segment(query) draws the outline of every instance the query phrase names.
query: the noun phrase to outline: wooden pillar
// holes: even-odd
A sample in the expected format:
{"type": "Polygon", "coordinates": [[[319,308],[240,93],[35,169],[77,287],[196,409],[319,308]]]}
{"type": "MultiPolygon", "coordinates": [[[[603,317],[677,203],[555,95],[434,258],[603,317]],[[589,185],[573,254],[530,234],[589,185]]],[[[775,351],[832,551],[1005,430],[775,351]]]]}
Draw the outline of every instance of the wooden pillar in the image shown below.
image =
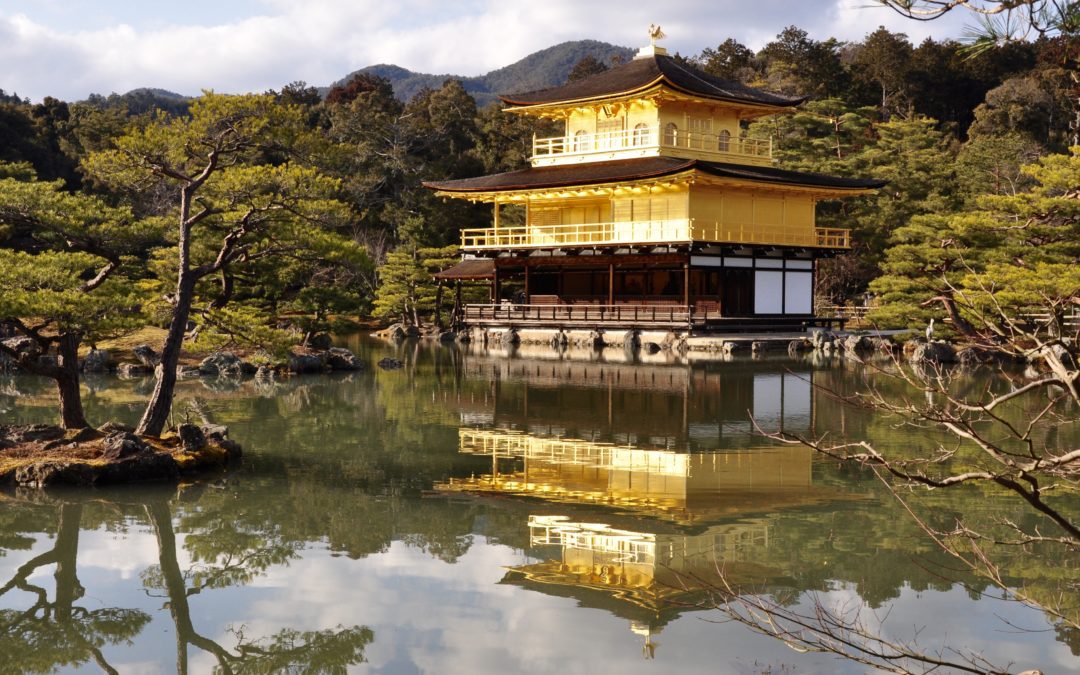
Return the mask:
{"type": "Polygon", "coordinates": [[[443,294],[443,283],[440,279],[437,283],[437,288],[435,301],[434,322],[436,327],[440,329],[442,328],[441,319],[441,309],[443,294]]]}
{"type": "Polygon", "coordinates": [[[609,262],[609,274],[608,297],[607,305],[614,305],[614,264],[609,262]]]}
{"type": "Polygon", "coordinates": [[[690,266],[688,261],[684,265],[684,303],[689,309],[690,303],[690,266]]]}
{"type": "Polygon", "coordinates": [[[451,316],[450,323],[451,328],[455,328],[461,323],[462,317],[461,294],[461,280],[456,280],[455,285],[455,294],[454,303],[451,316]]]}
{"type": "Polygon", "coordinates": [[[498,276],[498,268],[496,265],[493,269],[493,275],[491,285],[491,291],[490,296],[491,304],[498,304],[499,277],[498,276]]]}
{"type": "Polygon", "coordinates": [[[524,286],[523,293],[524,295],[523,304],[528,304],[530,295],[530,268],[527,261],[526,262],[524,272],[524,286]]]}

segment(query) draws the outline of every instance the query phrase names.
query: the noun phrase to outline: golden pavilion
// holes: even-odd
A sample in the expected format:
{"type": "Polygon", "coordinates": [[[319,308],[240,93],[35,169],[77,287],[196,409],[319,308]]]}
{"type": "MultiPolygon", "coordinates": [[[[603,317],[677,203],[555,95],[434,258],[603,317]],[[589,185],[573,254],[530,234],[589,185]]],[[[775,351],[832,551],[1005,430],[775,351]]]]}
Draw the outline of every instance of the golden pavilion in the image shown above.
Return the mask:
{"type": "Polygon", "coordinates": [[[437,275],[440,282],[482,281],[490,284],[490,303],[464,307],[465,326],[505,327],[669,329],[696,333],[729,329],[796,330],[819,324],[813,301],[816,261],[851,248],[849,230],[816,227],[815,208],[817,201],[867,193],[884,185],[881,181],[796,172],[773,167],[771,140],[746,137],[743,123],[766,116],[792,112],[804,99],[771,93],[715,77],[668,55],[654,40],[631,60],[607,71],[558,87],[501,97],[509,113],[548,119],[564,125],[560,136],[533,139],[530,168],[469,179],[425,183],[443,196],[493,204],[494,219],[490,227],[462,229],[461,245],[466,257],[460,264],[437,275]]]}

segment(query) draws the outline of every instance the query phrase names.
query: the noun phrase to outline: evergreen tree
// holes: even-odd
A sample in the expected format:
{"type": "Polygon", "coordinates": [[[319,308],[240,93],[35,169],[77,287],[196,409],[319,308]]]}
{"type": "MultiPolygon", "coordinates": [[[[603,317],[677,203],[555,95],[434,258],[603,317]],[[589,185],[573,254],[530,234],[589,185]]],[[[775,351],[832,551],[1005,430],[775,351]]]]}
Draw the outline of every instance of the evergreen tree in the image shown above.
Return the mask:
{"type": "Polygon", "coordinates": [[[80,400],[78,352],[81,344],[141,326],[139,303],[132,280],[119,278],[131,270],[133,259],[160,237],[160,230],[151,222],[136,222],[129,210],[109,206],[96,198],[64,192],[60,182],[37,182],[28,167],[0,164],[0,226],[11,233],[22,232],[21,244],[34,252],[0,248],[0,320],[30,342],[20,348],[10,343],[0,343],[0,350],[26,371],[54,379],[58,392],[61,422],[66,429],[88,427],[80,400]]]}
{"type": "Polygon", "coordinates": [[[227,309],[238,284],[250,279],[242,273],[250,263],[270,258],[351,255],[351,243],[337,232],[348,224],[350,213],[336,198],[340,184],[311,167],[310,158],[326,151],[326,144],[308,131],[303,109],[279,104],[272,95],[225,96],[208,92],[192,103],[190,116],[170,118],[160,114],[146,127],[133,129],[116,141],[117,149],[92,154],[84,164],[91,175],[118,190],[137,191],[154,185],[169,189],[174,197],[170,247],[156,256],[159,280],[172,286],[167,308],[169,328],[156,371],[156,386],[138,428],[140,434],[161,435],[172,404],[178,358],[197,302],[203,327],[239,334],[265,335],[265,315],[250,304],[241,311],[227,309]]]}

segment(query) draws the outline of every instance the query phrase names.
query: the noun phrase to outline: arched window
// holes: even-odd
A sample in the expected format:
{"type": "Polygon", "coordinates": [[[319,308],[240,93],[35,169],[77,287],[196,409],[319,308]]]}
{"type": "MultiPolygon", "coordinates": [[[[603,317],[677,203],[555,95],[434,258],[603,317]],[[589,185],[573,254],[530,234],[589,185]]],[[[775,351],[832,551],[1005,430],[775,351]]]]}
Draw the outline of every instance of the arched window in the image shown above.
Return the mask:
{"type": "Polygon", "coordinates": [[[573,150],[576,152],[587,152],[591,150],[591,136],[584,130],[578,130],[574,136],[573,150]]]}
{"type": "Polygon", "coordinates": [[[677,145],[678,128],[675,123],[667,123],[664,128],[663,143],[668,146],[673,146],[677,145]]]}
{"type": "Polygon", "coordinates": [[[728,130],[723,130],[719,133],[718,140],[718,150],[722,152],[726,152],[730,151],[731,135],[728,130]]]}
{"type": "Polygon", "coordinates": [[[635,146],[644,146],[650,144],[650,133],[649,126],[645,123],[639,123],[633,128],[632,144],[635,146]]]}

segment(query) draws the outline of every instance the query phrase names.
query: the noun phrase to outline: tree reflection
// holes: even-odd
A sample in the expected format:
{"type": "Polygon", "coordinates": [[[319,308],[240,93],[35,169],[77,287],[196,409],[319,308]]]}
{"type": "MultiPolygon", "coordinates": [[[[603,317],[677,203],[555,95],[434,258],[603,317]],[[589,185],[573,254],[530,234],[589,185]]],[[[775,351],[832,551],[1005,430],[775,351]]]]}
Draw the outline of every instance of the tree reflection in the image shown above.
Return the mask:
{"type": "Polygon", "coordinates": [[[80,524],[84,505],[65,503],[59,507],[59,518],[54,547],[21,565],[13,578],[0,589],[0,597],[16,588],[33,596],[33,604],[25,609],[0,609],[0,650],[12,672],[29,673],[49,673],[62,666],[77,666],[92,660],[106,673],[118,672],[106,660],[101,651],[104,646],[130,642],[150,620],[150,615],[135,609],[115,608],[87,609],[76,603],[86,595],[77,575],[77,559],[80,524]],[[38,585],[30,583],[29,579],[38,569],[55,564],[53,600],[49,601],[48,590],[38,585]]]}
{"type": "Polygon", "coordinates": [[[155,531],[159,554],[159,566],[144,573],[144,584],[151,588],[164,588],[168,599],[167,605],[175,627],[177,673],[189,673],[188,647],[193,646],[214,656],[217,663],[215,673],[264,673],[300,670],[309,673],[343,672],[345,666],[360,664],[364,659],[364,649],[375,637],[368,627],[355,626],[333,630],[302,631],[286,628],[268,637],[252,638],[241,628],[230,630],[237,642],[231,650],[198,632],[192,619],[189,598],[207,588],[220,588],[250,581],[271,566],[283,563],[295,555],[295,546],[271,537],[248,536],[234,539],[225,534],[193,543],[201,550],[194,557],[201,561],[197,570],[186,574],[180,569],[171,512],[164,499],[147,503],[145,509],[155,531]]]}

